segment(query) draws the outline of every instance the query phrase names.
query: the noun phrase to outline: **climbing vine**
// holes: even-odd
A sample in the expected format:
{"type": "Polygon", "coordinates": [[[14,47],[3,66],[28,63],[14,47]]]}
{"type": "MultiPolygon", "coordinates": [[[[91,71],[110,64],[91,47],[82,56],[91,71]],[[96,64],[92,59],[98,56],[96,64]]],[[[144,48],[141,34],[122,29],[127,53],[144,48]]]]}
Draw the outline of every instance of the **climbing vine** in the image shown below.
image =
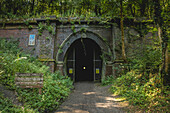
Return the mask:
{"type": "MultiPolygon", "coordinates": [[[[48,23],[44,23],[40,22],[38,25],[38,31],[40,36],[41,36],[43,31],[45,30],[49,30],[47,31],[54,36],[55,34],[55,30],[54,26],[53,26],[48,23]]],[[[48,22],[48,21],[47,20],[47,22],[48,22]]]]}
{"type": "Polygon", "coordinates": [[[75,25],[72,25],[71,28],[71,29],[75,35],[76,32],[75,27],[75,25]]]}

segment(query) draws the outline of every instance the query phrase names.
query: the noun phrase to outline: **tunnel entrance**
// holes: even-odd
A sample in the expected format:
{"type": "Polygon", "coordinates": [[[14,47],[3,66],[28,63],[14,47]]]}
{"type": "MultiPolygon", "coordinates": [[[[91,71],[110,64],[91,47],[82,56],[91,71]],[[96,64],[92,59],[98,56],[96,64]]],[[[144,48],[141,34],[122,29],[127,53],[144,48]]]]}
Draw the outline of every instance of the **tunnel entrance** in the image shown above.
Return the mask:
{"type": "Polygon", "coordinates": [[[70,47],[67,53],[66,62],[67,75],[71,77],[74,82],[83,81],[99,81],[101,80],[102,68],[101,50],[101,49],[96,42],[90,39],[85,38],[81,38],[81,39],[76,40],[70,47]]]}

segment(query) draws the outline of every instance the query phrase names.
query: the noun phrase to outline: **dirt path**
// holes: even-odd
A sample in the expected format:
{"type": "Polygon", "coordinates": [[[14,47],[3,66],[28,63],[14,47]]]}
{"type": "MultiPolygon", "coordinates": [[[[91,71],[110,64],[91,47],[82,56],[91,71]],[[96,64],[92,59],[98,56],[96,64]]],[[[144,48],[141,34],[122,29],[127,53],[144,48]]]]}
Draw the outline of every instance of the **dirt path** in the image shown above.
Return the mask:
{"type": "Polygon", "coordinates": [[[15,91],[13,91],[8,89],[4,86],[0,84],[0,93],[2,93],[4,97],[10,99],[11,100],[13,104],[20,106],[24,104],[22,103],[17,100],[17,95],[16,97],[15,91]]]}
{"type": "Polygon", "coordinates": [[[75,89],[68,98],[60,107],[55,113],[124,113],[122,109],[124,107],[120,105],[114,100],[116,100],[116,96],[115,98],[108,90],[109,86],[100,86],[94,83],[86,82],[82,82],[80,83],[76,83],[75,85],[75,89]]]}

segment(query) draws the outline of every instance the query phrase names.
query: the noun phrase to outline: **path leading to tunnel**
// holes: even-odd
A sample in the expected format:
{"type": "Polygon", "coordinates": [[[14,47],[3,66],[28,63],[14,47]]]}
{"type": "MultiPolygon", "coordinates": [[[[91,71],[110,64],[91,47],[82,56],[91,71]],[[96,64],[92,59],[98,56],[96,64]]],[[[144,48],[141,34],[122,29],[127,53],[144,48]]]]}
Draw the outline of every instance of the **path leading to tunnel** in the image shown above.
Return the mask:
{"type": "Polygon", "coordinates": [[[82,82],[78,83],[75,83],[75,89],[70,95],[68,98],[60,107],[55,113],[124,113],[124,111],[122,109],[127,106],[125,105],[120,105],[116,96],[114,96],[108,91],[109,87],[110,86],[99,86],[98,84],[90,82],[82,82]]]}

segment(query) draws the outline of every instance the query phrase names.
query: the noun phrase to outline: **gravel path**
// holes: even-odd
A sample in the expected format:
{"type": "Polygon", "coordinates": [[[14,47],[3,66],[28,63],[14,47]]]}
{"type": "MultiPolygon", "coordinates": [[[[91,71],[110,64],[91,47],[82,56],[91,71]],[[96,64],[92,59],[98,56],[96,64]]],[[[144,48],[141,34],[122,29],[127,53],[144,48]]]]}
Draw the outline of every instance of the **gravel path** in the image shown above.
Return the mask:
{"type": "Polygon", "coordinates": [[[75,83],[75,89],[70,95],[68,98],[60,107],[55,113],[124,113],[123,110],[120,110],[124,107],[120,105],[114,100],[116,100],[116,96],[115,98],[109,91],[108,92],[109,86],[100,86],[95,83],[89,82],[81,82],[79,83],[75,83]]]}

